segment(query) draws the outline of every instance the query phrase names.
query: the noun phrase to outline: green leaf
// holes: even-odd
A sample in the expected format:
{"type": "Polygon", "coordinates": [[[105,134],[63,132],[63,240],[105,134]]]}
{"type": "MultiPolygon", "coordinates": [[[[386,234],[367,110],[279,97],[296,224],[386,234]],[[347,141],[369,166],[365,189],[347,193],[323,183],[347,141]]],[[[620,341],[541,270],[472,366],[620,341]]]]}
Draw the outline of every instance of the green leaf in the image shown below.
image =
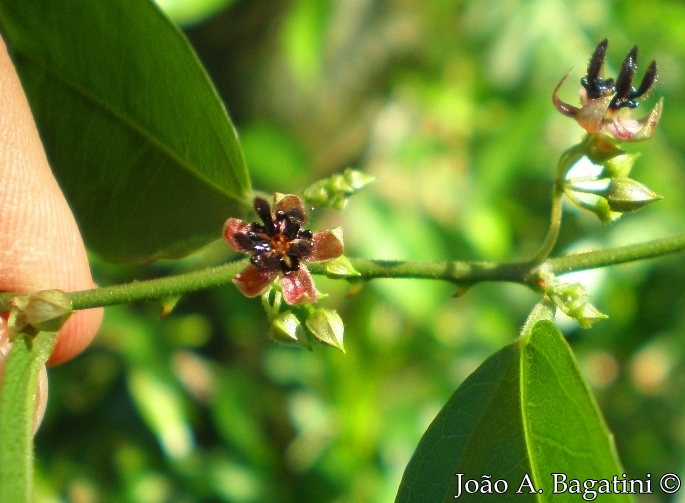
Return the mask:
{"type": "Polygon", "coordinates": [[[250,184],[235,130],[216,92],[188,43],[175,26],[149,0],[118,0],[110,3],[96,0],[11,0],[0,3],[0,22],[42,136],[53,170],[72,208],[89,247],[109,261],[143,261],[162,256],[181,256],[219,237],[226,217],[242,214],[249,205],[250,184]]]}
{"type": "MultiPolygon", "coordinates": [[[[571,479],[579,479],[581,495],[583,490],[582,481],[617,478],[621,482],[623,471],[608,430],[594,400],[581,376],[571,351],[561,334],[549,320],[537,321],[529,333],[490,357],[460,386],[426,431],[404,474],[396,502],[454,501],[459,490],[457,473],[465,474],[462,480],[475,479],[481,484],[489,474],[492,483],[499,479],[507,480],[508,488],[504,494],[465,494],[463,487],[461,499],[472,501],[480,498],[492,501],[577,501],[583,497],[569,492],[554,494],[555,489],[564,490],[561,484],[556,485],[552,473],[565,474],[569,490],[571,479]],[[516,494],[528,474],[532,487],[524,485],[521,494],[516,494]],[[533,487],[542,493],[530,494],[533,487]]],[[[626,494],[602,494],[601,501],[632,501],[626,494]]]]}
{"type": "Polygon", "coordinates": [[[33,502],[33,434],[36,403],[36,393],[39,371],[50,355],[57,339],[57,334],[53,332],[39,332],[35,339],[23,336],[17,338],[5,362],[0,397],[0,502],[33,502]]]}
{"type": "Polygon", "coordinates": [[[180,25],[188,25],[200,22],[214,15],[230,6],[236,0],[156,0],[156,2],[163,11],[175,22],[180,25]]]}

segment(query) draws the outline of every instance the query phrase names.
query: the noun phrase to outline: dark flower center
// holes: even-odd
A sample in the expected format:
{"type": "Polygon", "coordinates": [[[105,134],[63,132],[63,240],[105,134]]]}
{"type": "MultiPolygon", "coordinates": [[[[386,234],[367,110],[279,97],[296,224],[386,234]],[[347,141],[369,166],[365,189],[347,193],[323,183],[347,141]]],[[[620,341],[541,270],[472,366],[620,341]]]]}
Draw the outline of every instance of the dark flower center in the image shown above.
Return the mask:
{"type": "Polygon", "coordinates": [[[313,246],[313,231],[300,229],[306,218],[297,207],[286,211],[279,211],[273,216],[269,203],[262,198],[257,197],[254,201],[255,210],[263,222],[263,225],[256,222],[251,224],[249,233],[237,233],[236,238],[244,248],[252,251],[251,263],[261,271],[276,271],[280,269],[286,275],[298,270],[300,266],[300,260],[308,258],[313,246]]]}
{"type": "Polygon", "coordinates": [[[581,79],[581,85],[585,88],[587,95],[590,99],[597,99],[611,94],[615,94],[609,105],[609,109],[618,110],[625,107],[633,109],[638,106],[637,100],[642,98],[652,89],[657,77],[657,66],[655,61],[651,62],[637,90],[632,86],[637,68],[637,61],[638,49],[635,45],[626,57],[616,80],[603,78],[603,69],[608,40],[604,39],[598,45],[589,62],[586,76],[581,79]]]}

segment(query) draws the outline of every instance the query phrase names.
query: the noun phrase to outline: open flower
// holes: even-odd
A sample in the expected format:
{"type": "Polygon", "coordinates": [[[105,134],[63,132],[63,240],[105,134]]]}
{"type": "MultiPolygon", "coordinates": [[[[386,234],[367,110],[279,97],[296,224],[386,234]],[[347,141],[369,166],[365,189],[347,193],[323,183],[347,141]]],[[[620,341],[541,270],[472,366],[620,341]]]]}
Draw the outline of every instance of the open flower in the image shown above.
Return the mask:
{"type": "Polygon", "coordinates": [[[265,292],[274,280],[280,276],[283,297],[288,304],[299,304],[316,302],[317,294],[314,282],[304,263],[325,261],[339,257],[343,253],[342,230],[338,228],[331,231],[314,232],[302,229],[306,222],[306,215],[302,201],[298,196],[275,193],[273,211],[269,203],[261,197],[254,198],[254,208],[264,224],[250,223],[233,218],[227,220],[224,227],[224,237],[230,246],[237,251],[251,254],[250,265],[234,277],[233,282],[242,293],[249,297],[255,297],[265,292]]]}
{"type": "Polygon", "coordinates": [[[604,39],[599,43],[589,63],[586,76],[581,79],[582,86],[580,96],[581,108],[565,103],[558,98],[558,91],[570,74],[563,77],[553,92],[553,103],[559,112],[576,120],[581,127],[591,134],[606,134],[620,141],[639,141],[649,139],[653,134],[659,120],[662,109],[661,101],[655,106],[647,117],[639,120],[630,117],[629,113],[619,116],[619,111],[623,108],[635,109],[638,105],[637,100],[644,99],[653,88],[657,77],[657,66],[655,61],[651,62],[638,88],[633,88],[632,83],[637,67],[637,46],[633,47],[625,59],[617,79],[604,79],[603,70],[608,40],[604,39]]]}

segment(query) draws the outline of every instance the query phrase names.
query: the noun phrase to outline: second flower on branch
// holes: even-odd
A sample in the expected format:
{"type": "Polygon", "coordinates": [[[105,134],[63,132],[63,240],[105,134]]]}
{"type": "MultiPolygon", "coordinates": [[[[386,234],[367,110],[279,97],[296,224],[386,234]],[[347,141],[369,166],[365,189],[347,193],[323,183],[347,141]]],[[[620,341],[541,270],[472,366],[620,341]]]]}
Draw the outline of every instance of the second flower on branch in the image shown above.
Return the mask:
{"type": "Polygon", "coordinates": [[[236,251],[251,254],[250,265],[234,277],[233,282],[242,293],[249,297],[254,297],[266,292],[276,278],[281,277],[281,287],[284,300],[289,304],[298,304],[316,302],[317,292],[311,275],[306,266],[306,262],[317,262],[330,260],[339,257],[343,252],[342,229],[338,228],[333,230],[314,232],[303,228],[307,221],[303,201],[295,195],[275,193],[273,208],[265,199],[258,197],[254,199],[254,209],[262,221],[250,223],[239,219],[231,218],[225,223],[223,235],[229,245],[236,251]]]}
{"type": "Polygon", "coordinates": [[[629,114],[619,115],[621,109],[635,109],[638,105],[638,100],[644,99],[653,88],[657,77],[657,66],[655,60],[650,63],[640,84],[636,90],[633,86],[633,82],[637,68],[638,49],[635,45],[624,60],[619,74],[615,81],[611,78],[605,80],[603,72],[608,40],[604,39],[597,46],[589,62],[586,76],[581,79],[580,108],[564,102],[558,96],[558,91],[569,75],[563,77],[553,92],[553,102],[558,111],[564,115],[574,118],[578,124],[590,134],[603,134],[619,141],[640,141],[649,139],[653,134],[661,114],[662,107],[661,100],[645,118],[639,120],[631,118],[629,114]]]}

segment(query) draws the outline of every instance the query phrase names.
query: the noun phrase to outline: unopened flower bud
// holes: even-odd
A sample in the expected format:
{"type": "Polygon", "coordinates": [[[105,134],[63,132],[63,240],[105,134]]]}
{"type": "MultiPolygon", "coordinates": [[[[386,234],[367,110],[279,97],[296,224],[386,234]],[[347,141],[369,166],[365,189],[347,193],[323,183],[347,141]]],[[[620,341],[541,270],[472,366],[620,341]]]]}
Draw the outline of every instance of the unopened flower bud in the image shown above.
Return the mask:
{"type": "Polygon", "coordinates": [[[357,277],[362,276],[353,266],[347,257],[341,254],[341,256],[325,263],[323,267],[326,274],[331,277],[338,277],[342,278],[357,277]]]}
{"type": "Polygon", "coordinates": [[[632,179],[622,177],[620,178],[612,178],[608,188],[604,196],[608,202],[609,208],[613,211],[622,213],[635,211],[640,209],[648,204],[661,199],[661,197],[644,185],[632,179]]]}
{"type": "Polygon", "coordinates": [[[550,297],[561,310],[570,317],[575,319],[582,328],[588,328],[597,322],[608,317],[593,306],[587,299],[589,295],[584,286],[578,283],[573,284],[563,283],[554,283],[549,293],[550,297]]]}
{"type": "Polygon", "coordinates": [[[342,320],[336,311],[324,308],[318,308],[306,319],[306,327],[317,340],[324,344],[338,349],[344,353],[343,339],[344,333],[344,325],[342,320]]]}
{"type": "Polygon", "coordinates": [[[41,331],[56,332],[61,328],[72,313],[71,302],[65,292],[58,290],[46,290],[13,299],[8,321],[8,326],[14,334],[21,334],[34,335],[41,331]]]}
{"type": "Polygon", "coordinates": [[[623,214],[621,212],[613,211],[612,210],[608,202],[605,198],[599,198],[596,202],[592,210],[598,218],[602,224],[606,224],[616,220],[623,214]]]}
{"type": "Polygon", "coordinates": [[[581,328],[589,328],[597,322],[608,318],[608,316],[600,312],[595,306],[588,302],[583,302],[573,314],[573,318],[578,322],[581,328]]]}
{"type": "Polygon", "coordinates": [[[358,191],[362,189],[375,181],[375,177],[361,171],[348,168],[343,172],[343,176],[346,181],[348,186],[354,191],[358,191]]]}
{"type": "Polygon", "coordinates": [[[304,200],[310,204],[319,207],[331,207],[337,209],[343,209],[350,197],[374,181],[375,177],[360,171],[348,168],[343,173],[339,173],[325,179],[317,181],[304,191],[304,200]]]}
{"type": "Polygon", "coordinates": [[[602,164],[605,166],[604,176],[608,178],[615,178],[628,177],[637,159],[641,155],[638,153],[631,154],[625,153],[618,155],[609,159],[602,164]]]}
{"type": "Polygon", "coordinates": [[[599,164],[604,164],[608,161],[617,157],[625,153],[613,140],[603,135],[590,135],[584,140],[585,150],[589,159],[594,163],[599,164]]]}
{"type": "Polygon", "coordinates": [[[604,178],[592,180],[567,180],[564,185],[564,190],[566,194],[573,202],[597,215],[601,222],[606,223],[617,219],[624,213],[636,211],[653,202],[661,199],[661,197],[644,185],[627,177],[616,177],[614,178],[604,178]]]}
{"type": "Polygon", "coordinates": [[[277,342],[287,345],[298,345],[306,348],[311,349],[306,333],[299,320],[292,311],[287,311],[277,316],[271,323],[271,326],[268,334],[271,339],[277,342]]]}

